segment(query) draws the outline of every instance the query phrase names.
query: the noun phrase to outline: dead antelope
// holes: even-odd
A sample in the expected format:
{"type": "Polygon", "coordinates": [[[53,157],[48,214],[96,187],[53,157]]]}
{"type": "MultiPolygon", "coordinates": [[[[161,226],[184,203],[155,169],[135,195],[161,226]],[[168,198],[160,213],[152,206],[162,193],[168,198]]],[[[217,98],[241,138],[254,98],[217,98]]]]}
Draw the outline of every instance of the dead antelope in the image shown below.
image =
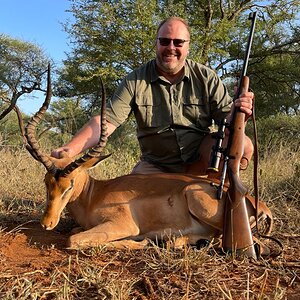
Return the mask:
{"type": "MultiPolygon", "coordinates": [[[[220,237],[222,233],[223,221],[224,199],[216,200],[216,189],[208,179],[184,174],[159,174],[143,175],[135,174],[118,177],[110,180],[97,180],[89,176],[87,170],[107,157],[100,155],[106,143],[107,137],[106,128],[104,91],[102,100],[101,125],[101,134],[98,145],[92,148],[84,155],[74,161],[65,153],[62,158],[56,159],[45,154],[41,151],[35,136],[35,129],[48,107],[51,96],[50,72],[48,69],[48,83],[46,99],[39,111],[33,116],[26,128],[26,136],[30,149],[31,154],[43,164],[47,171],[45,178],[47,194],[47,205],[40,224],[47,230],[51,230],[58,224],[63,209],[67,207],[75,221],[79,224],[82,230],[70,236],[67,245],[71,248],[79,248],[109,244],[119,247],[125,246],[135,248],[139,246],[144,239],[159,239],[163,236],[168,236],[187,237],[189,243],[193,244],[200,239],[211,240],[216,237],[220,237]]],[[[260,203],[259,210],[260,217],[268,221],[269,226],[266,233],[271,232],[272,222],[272,214],[265,204],[260,203]]],[[[255,216],[254,201],[249,195],[247,202],[247,208],[250,219],[255,216]]]]}

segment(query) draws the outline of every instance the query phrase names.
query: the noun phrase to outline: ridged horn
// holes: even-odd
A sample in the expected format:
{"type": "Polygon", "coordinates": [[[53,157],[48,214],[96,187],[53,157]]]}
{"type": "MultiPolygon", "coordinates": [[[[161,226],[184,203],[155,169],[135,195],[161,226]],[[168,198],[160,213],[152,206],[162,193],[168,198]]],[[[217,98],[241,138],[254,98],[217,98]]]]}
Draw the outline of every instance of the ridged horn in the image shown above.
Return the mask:
{"type": "Polygon", "coordinates": [[[89,149],[87,153],[77,159],[68,165],[62,170],[59,172],[59,176],[66,176],[84,163],[91,159],[91,158],[100,157],[102,152],[106,145],[108,135],[106,117],[106,94],[103,82],[100,76],[101,94],[102,98],[101,109],[100,137],[98,143],[93,147],[89,149]]]}
{"type": "Polygon", "coordinates": [[[46,96],[44,102],[38,112],[35,113],[28,123],[25,129],[25,136],[29,145],[31,149],[30,153],[39,161],[44,165],[48,172],[55,174],[57,170],[54,164],[51,160],[49,156],[43,153],[40,149],[39,143],[36,138],[36,128],[42,119],[48,107],[51,100],[52,93],[51,82],[50,69],[50,64],[48,64],[47,75],[47,87],[46,96]]]}

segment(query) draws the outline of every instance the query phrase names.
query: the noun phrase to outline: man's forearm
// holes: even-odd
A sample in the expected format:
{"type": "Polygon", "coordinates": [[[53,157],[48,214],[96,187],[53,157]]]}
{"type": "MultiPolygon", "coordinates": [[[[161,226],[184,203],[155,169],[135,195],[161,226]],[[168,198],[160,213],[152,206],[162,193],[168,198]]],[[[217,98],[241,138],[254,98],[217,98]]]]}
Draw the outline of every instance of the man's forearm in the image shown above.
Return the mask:
{"type": "MultiPolygon", "coordinates": [[[[70,157],[75,156],[92,147],[97,144],[100,136],[100,116],[94,116],[78,131],[70,141],[63,146],[57,149],[53,150],[51,155],[55,157],[60,157],[60,152],[66,151],[70,157]]],[[[108,137],[112,134],[116,128],[113,124],[107,122],[108,132],[108,137]]]]}

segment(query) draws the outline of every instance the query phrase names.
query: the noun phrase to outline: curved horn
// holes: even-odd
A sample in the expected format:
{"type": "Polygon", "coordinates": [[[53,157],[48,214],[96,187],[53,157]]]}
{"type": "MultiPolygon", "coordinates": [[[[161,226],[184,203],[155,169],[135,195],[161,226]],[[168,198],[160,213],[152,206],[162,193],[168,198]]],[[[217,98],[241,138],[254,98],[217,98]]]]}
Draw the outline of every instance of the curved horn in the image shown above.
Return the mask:
{"type": "Polygon", "coordinates": [[[51,98],[52,94],[51,84],[50,69],[50,64],[48,64],[47,77],[47,88],[45,100],[38,112],[34,114],[34,115],[30,120],[27,125],[25,129],[25,135],[32,152],[34,153],[33,156],[35,157],[44,165],[48,172],[50,172],[54,174],[57,170],[57,169],[54,164],[51,160],[49,156],[43,154],[41,150],[35,135],[36,128],[42,119],[45,113],[48,108],[51,98]]]}
{"type": "Polygon", "coordinates": [[[19,126],[21,134],[23,141],[23,143],[25,147],[28,151],[33,157],[35,159],[38,161],[39,161],[39,159],[36,155],[34,151],[33,151],[31,147],[28,143],[28,141],[25,135],[25,129],[23,120],[21,111],[17,105],[15,105],[14,109],[17,115],[19,126]]]}
{"type": "Polygon", "coordinates": [[[100,136],[98,143],[93,147],[89,149],[87,153],[68,165],[59,173],[59,176],[66,176],[69,174],[81,165],[87,161],[92,158],[99,157],[105,146],[106,146],[108,134],[107,128],[106,115],[106,94],[103,82],[100,76],[100,82],[102,93],[101,113],[100,136]]]}

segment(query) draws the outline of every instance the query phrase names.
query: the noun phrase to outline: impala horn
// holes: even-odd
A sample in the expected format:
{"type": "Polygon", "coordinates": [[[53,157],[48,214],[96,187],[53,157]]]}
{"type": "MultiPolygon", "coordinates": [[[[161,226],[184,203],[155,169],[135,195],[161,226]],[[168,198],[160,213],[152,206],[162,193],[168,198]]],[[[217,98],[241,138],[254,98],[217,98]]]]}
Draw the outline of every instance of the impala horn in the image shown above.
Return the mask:
{"type": "Polygon", "coordinates": [[[38,112],[35,113],[28,123],[25,129],[25,136],[28,143],[27,147],[26,147],[33,157],[44,165],[48,172],[55,174],[58,171],[54,164],[51,160],[49,156],[45,155],[41,150],[37,140],[35,136],[36,134],[36,128],[42,119],[45,113],[48,108],[51,98],[52,94],[51,82],[50,69],[50,64],[48,64],[47,75],[47,88],[45,100],[38,112]]]}
{"type": "MultiPolygon", "coordinates": [[[[65,177],[81,165],[87,161],[92,158],[99,157],[101,156],[101,153],[106,145],[107,141],[108,134],[106,118],[106,94],[103,82],[100,76],[100,81],[101,89],[102,93],[101,94],[102,101],[101,106],[101,110],[100,137],[98,143],[93,147],[88,150],[88,152],[65,167],[63,170],[59,171],[59,176],[65,177]]],[[[104,156],[103,155],[103,159],[108,157],[111,154],[104,156]]]]}

